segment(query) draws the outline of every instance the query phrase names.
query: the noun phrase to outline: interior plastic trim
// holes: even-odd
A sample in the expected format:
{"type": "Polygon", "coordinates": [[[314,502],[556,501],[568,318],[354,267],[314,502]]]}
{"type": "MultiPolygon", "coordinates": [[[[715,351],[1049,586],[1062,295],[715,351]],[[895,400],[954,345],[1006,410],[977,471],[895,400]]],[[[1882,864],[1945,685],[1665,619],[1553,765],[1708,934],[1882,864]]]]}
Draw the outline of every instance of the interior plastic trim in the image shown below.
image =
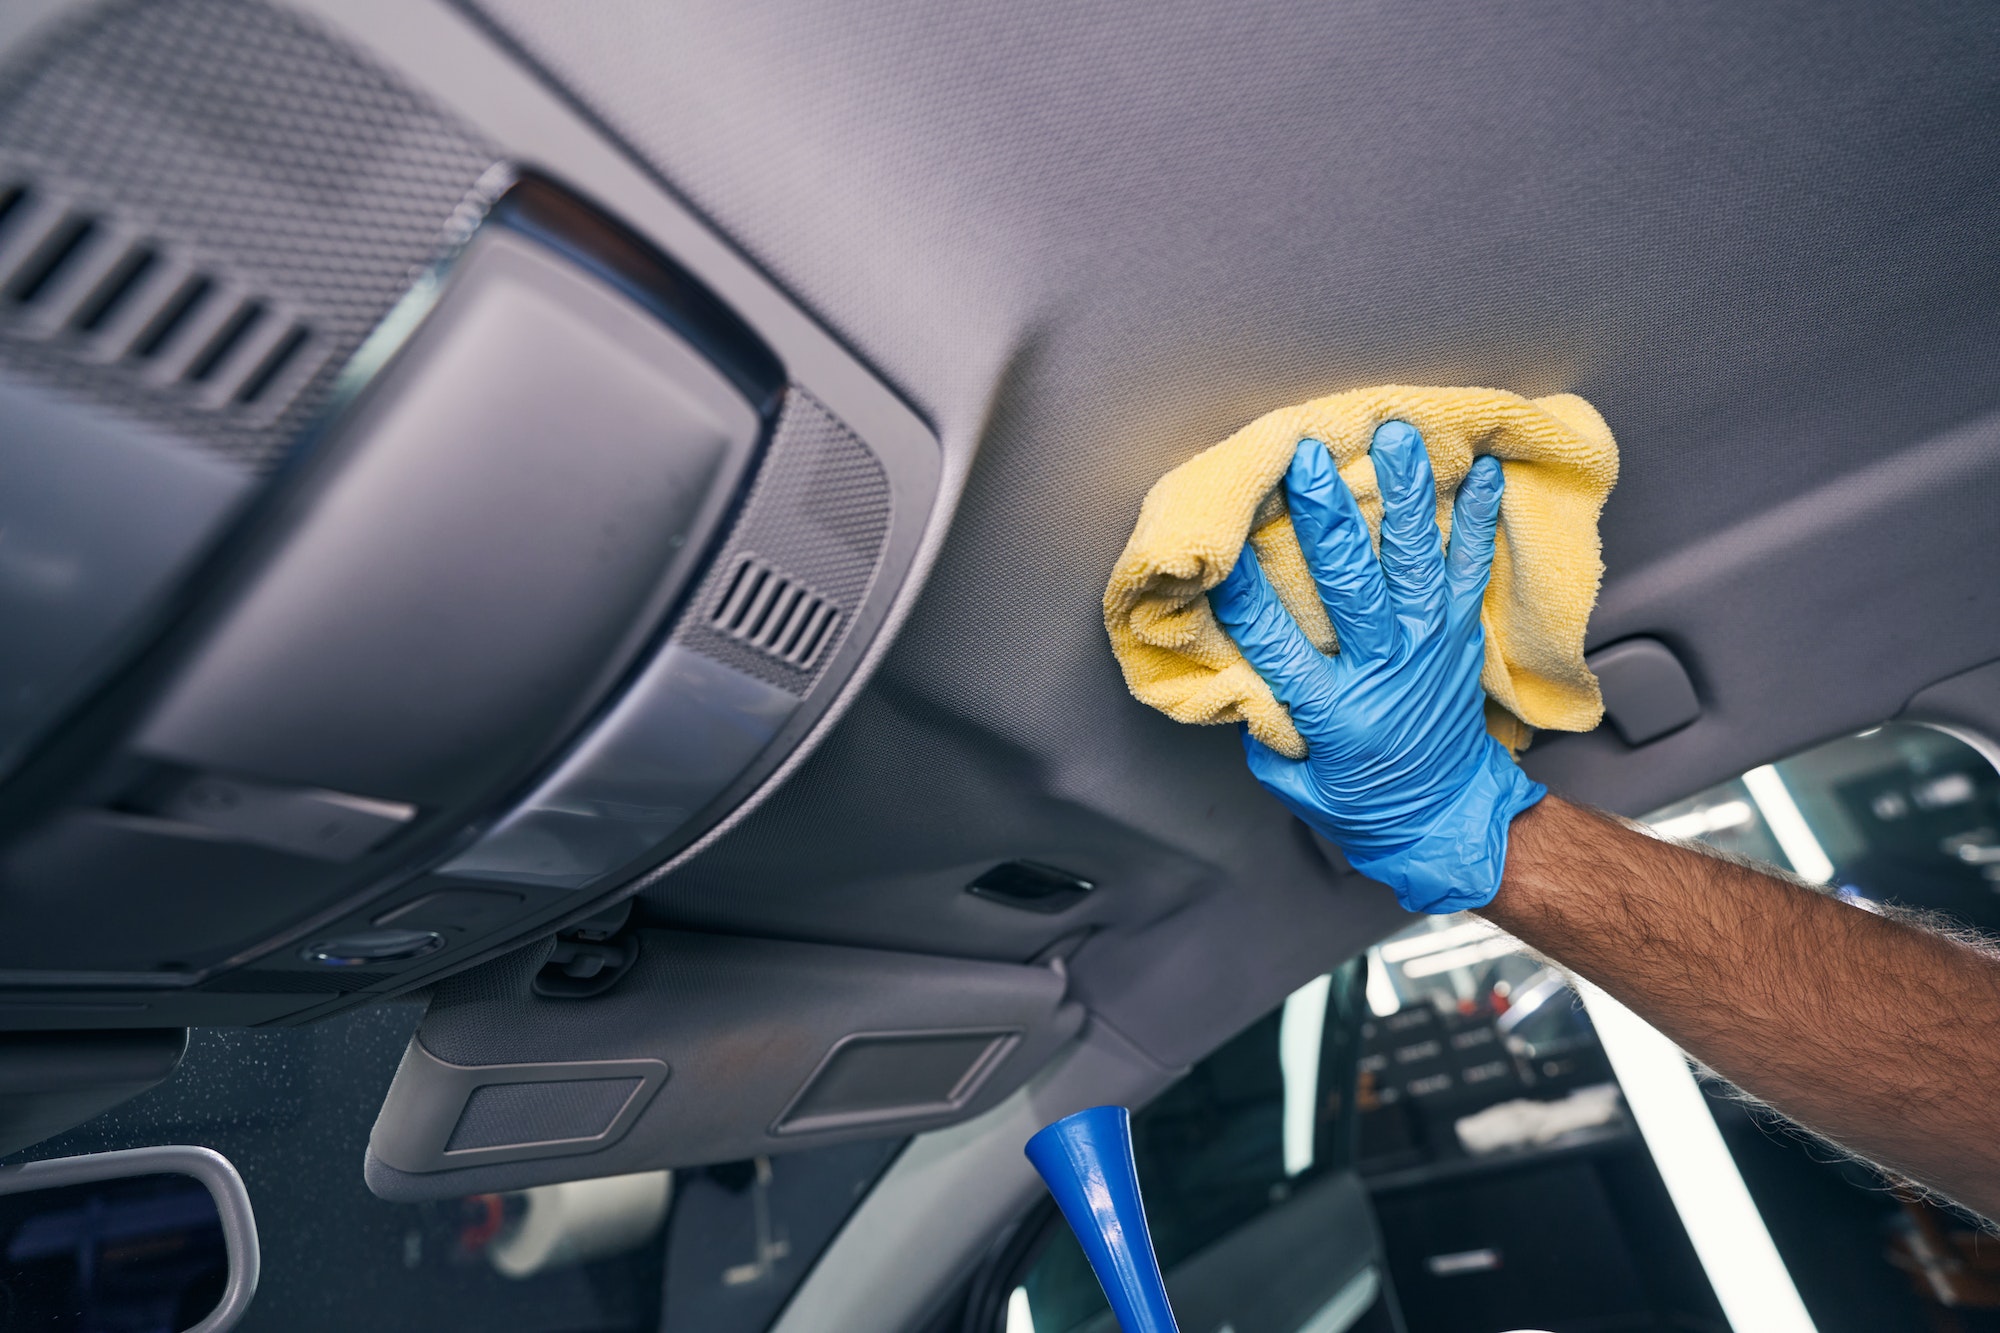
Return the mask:
{"type": "Polygon", "coordinates": [[[146,754],[193,766],[439,809],[461,803],[509,769],[520,775],[564,738],[641,652],[698,571],[769,425],[687,341],[616,292],[530,239],[504,228],[480,230],[442,272],[443,291],[416,329],[336,424],[318,466],[235,585],[135,741],[146,754]],[[547,399],[567,384],[574,402],[547,399]]]}
{"type": "Polygon", "coordinates": [[[1893,720],[1925,725],[1962,741],[2000,771],[2000,706],[2000,660],[1984,664],[1936,682],[1915,694],[1893,720]]]}
{"type": "MultiPolygon", "coordinates": [[[[737,821],[807,752],[851,699],[914,599],[920,569],[937,548],[945,458],[929,425],[897,394],[638,161],[465,12],[438,0],[303,0],[290,6],[439,104],[491,147],[497,164],[465,202],[452,223],[468,245],[490,229],[546,246],[658,318],[719,364],[719,370],[758,409],[770,409],[787,387],[824,408],[880,462],[890,491],[888,527],[866,598],[846,613],[840,641],[820,656],[815,683],[740,771],[629,874],[658,875],[737,821]]],[[[452,259],[419,281],[352,359],[327,410],[270,492],[205,559],[182,591],[178,622],[106,701],[136,716],[220,605],[232,573],[296,516],[305,481],[379,384],[450,287],[452,259]]],[[[352,890],[339,900],[302,897],[300,914],[198,968],[250,968],[276,985],[292,978],[297,945],[386,910],[420,864],[460,849],[493,808],[536,779],[494,765],[476,798],[397,789],[403,784],[320,779],[292,783],[421,807],[417,818],[351,863],[352,890]]],[[[526,899],[520,916],[452,940],[452,947],[369,983],[364,992],[275,1000],[223,985],[162,1007],[158,993],[145,998],[147,1016],[178,1023],[312,1017],[470,966],[600,907],[612,884],[601,892],[526,899]]],[[[657,623],[635,627],[633,658],[605,653],[601,689],[584,699],[534,762],[546,766],[589,719],[616,705],[610,691],[646,668],[645,647],[661,638],[657,623]]],[[[58,786],[40,780],[79,770],[86,751],[113,744],[106,710],[93,708],[87,726],[68,727],[45,748],[62,754],[29,756],[22,783],[58,800],[58,786]]],[[[203,976],[81,967],[59,975],[38,970],[28,981],[37,987],[123,987],[152,992],[187,989],[203,976]]],[[[295,776],[163,747],[159,757],[199,769],[290,783],[295,776]]],[[[37,23],[0,25],[1,55],[40,31],[37,23]]],[[[94,5],[72,0],[35,10],[80,20],[94,5]]]]}
{"type": "Polygon", "coordinates": [[[477,843],[438,869],[438,875],[578,890],[649,854],[731,784],[776,735],[800,704],[795,696],[686,648],[671,644],[655,657],[608,715],[578,745],[549,778],[477,843]]]}
{"type": "Polygon", "coordinates": [[[414,1039],[406,1050],[370,1138],[369,1151],[377,1159],[399,1171],[422,1174],[465,1167],[596,1152],[617,1142],[632,1126],[670,1076],[669,1065],[653,1058],[467,1066],[440,1060],[414,1039]],[[452,1150],[447,1146],[473,1093],[484,1086],[508,1084],[578,1082],[637,1078],[640,1082],[604,1129],[595,1135],[452,1150]],[[397,1097],[397,1086],[423,1085],[422,1096],[397,1097]]]}
{"type": "Polygon", "coordinates": [[[7,627],[0,639],[0,778],[93,686],[132,639],[146,637],[140,626],[233,513],[251,487],[250,475],[213,458],[169,445],[140,427],[60,403],[51,395],[0,379],[0,534],[0,623],[7,627]]]}
{"type": "Polygon", "coordinates": [[[690,272],[751,327],[782,361],[793,385],[807,392],[857,436],[881,463],[890,483],[892,517],[872,590],[850,619],[845,635],[807,699],[765,752],[717,804],[727,811],[630,889],[666,873],[746,816],[779,778],[803,761],[853,697],[913,604],[924,573],[943,539],[938,517],[962,480],[962,471],[947,481],[944,455],[928,423],[728,241],[672,194],[657,177],[464,11],[434,0],[297,0],[294,6],[350,40],[461,118],[527,169],[545,168],[587,195],[690,272]]]}
{"type": "Polygon", "coordinates": [[[1052,968],[758,938],[641,929],[636,958],[607,992],[583,999],[538,994],[535,985],[552,946],[522,949],[477,971],[440,982],[380,1111],[375,1148],[405,1144],[407,1120],[426,1124],[420,1152],[402,1151],[393,1160],[372,1149],[364,1167],[371,1190],[396,1201],[522,1188],[577,1177],[740,1160],[806,1146],[929,1129],[997,1104],[1075,1034],[1086,1016],[1052,968]],[[510,1081],[512,1067],[552,1068],[543,1078],[606,1077],[577,1061],[623,1061],[652,1060],[672,1069],[672,1086],[651,1100],[622,1139],[590,1157],[484,1164],[455,1157],[443,1171],[437,1159],[468,1095],[460,1080],[510,1081]],[[855,1054],[815,1096],[811,1090],[829,1071],[828,1053],[855,1054]],[[772,1132],[789,1108],[820,1123],[772,1132]],[[884,1047],[881,1034],[907,1038],[910,1047],[884,1047]],[[877,1043],[856,1053],[857,1039],[877,1043]]]}
{"type": "Polygon", "coordinates": [[[1634,637],[1597,650],[1589,655],[1586,663],[1599,678],[1606,717],[1628,747],[1639,747],[1694,722],[1701,715],[1701,704],[1685,666],[1667,645],[1652,637],[1634,637]]]}
{"type": "Polygon", "coordinates": [[[142,1028],[57,1032],[0,1033],[0,1154],[24,1149],[81,1124],[163,1082],[178,1068],[187,1046],[185,1029],[142,1028]]]}
{"type": "Polygon", "coordinates": [[[494,205],[484,225],[504,227],[529,237],[620,291],[700,350],[767,422],[775,416],[787,383],[786,370],[755,332],[704,284],[617,219],[590,206],[553,181],[531,170],[520,172],[494,205]]]}
{"type": "Polygon", "coordinates": [[[1375,1302],[1382,1290],[1381,1270],[1372,1264],[1348,1280],[1335,1295],[1302,1326],[1298,1333],[1343,1333],[1357,1322],[1375,1302]]]}
{"type": "Polygon", "coordinates": [[[988,1250],[996,1233],[1047,1193],[1021,1149],[1032,1133],[1065,1114],[1096,1104],[1143,1105],[1185,1071],[1162,1066],[1107,1025],[1093,1021],[1027,1083],[978,1118],[916,1137],[857,1207],[776,1320],[770,1333],[842,1333],[859,1328],[899,1333],[918,1327],[944,1294],[988,1250]]]}

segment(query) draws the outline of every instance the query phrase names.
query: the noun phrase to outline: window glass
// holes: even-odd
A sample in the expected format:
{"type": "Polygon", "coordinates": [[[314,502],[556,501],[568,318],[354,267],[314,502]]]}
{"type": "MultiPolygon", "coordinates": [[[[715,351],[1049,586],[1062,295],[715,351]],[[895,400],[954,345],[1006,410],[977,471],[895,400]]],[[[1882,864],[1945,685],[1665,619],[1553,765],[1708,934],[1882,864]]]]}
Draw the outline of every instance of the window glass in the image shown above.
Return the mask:
{"type": "Polygon", "coordinates": [[[1360,1115],[1357,1165],[1376,1208],[1389,1272],[1410,1333],[1462,1333],[1473,1329],[1722,1328],[1721,1313],[1589,1017],[1564,975],[1528,954],[1518,942],[1473,915],[1422,918],[1370,951],[1369,1017],[1364,1026],[1357,1094],[1360,1115]]]}
{"type": "Polygon", "coordinates": [[[62,1333],[139,1333],[140,1329],[174,1333],[193,1328],[213,1311],[224,1296],[229,1270],[222,1220],[214,1198],[204,1184],[187,1175],[157,1174],[91,1182],[0,1196],[0,1252],[6,1268],[0,1283],[0,1328],[62,1333]]]}
{"type": "Polygon", "coordinates": [[[1518,942],[1472,915],[1425,918],[1370,951],[1370,1021],[1365,1025],[1359,1076],[1360,1160],[1364,1171],[1377,1175],[1407,1168],[1430,1170],[1469,1159],[1552,1149],[1610,1138],[1629,1138],[1633,1132],[1592,1025],[1563,974],[1527,954],[1518,942]],[[1504,1103],[1517,1105],[1513,1116],[1481,1114],[1504,1103]]]}
{"type": "MultiPolygon", "coordinates": [[[[1362,1057],[1360,1166],[1375,1188],[1391,1262],[1413,1331],[1495,1314],[1454,1265],[1491,1258],[1495,1270],[1481,1281],[1496,1289],[1521,1256],[1498,1243],[1413,1263],[1412,1251],[1439,1251],[1439,1199],[1459,1208],[1469,1197],[1443,1182],[1536,1177],[1547,1186],[1563,1158],[1591,1162],[1602,1180],[1639,1139],[1588,1017],[1563,977],[1474,916],[1423,919],[1371,951],[1370,1004],[1375,1018],[1362,1057]],[[1510,1060],[1482,1063],[1459,1042],[1484,1052],[1489,1024],[1510,1060]]],[[[1652,830],[1786,869],[1863,908],[1893,905],[1938,912],[1982,930],[2000,933],[2000,773],[1967,742],[1932,728],[1889,723],[1751,771],[1644,816],[1652,830]]],[[[1973,1221],[1891,1193],[1879,1176],[1715,1082],[1703,1082],[1709,1109],[1819,1333],[1924,1326],[2000,1290],[1985,1273],[2000,1273],[2000,1253],[1973,1221]]],[[[1626,1170],[1623,1191],[1645,1193],[1652,1173],[1626,1170]]],[[[1548,1316],[1532,1326],[1562,1327],[1548,1316]]]]}
{"type": "MultiPolygon", "coordinates": [[[[1917,908],[2000,936],[2000,772],[1968,742],[1927,726],[1888,724],[1821,745],[1654,812],[1646,821],[1662,833],[1696,840],[1787,869],[1862,908],[1917,908]]],[[[1820,1333],[1902,1328],[2000,1329],[2000,1247],[1981,1220],[1894,1190],[1875,1172],[1717,1084],[1709,1084],[1709,1105],[1762,1217],[1820,1333]]],[[[1853,993],[1865,1001],[1870,979],[1858,976],[1853,993]]]]}
{"type": "Polygon", "coordinates": [[[1813,748],[1656,811],[1645,821],[1668,836],[1689,838],[1776,865],[1848,897],[1943,912],[1986,931],[2000,932],[2000,773],[1971,745],[1941,731],[1917,725],[1889,724],[1813,748]]]}
{"type": "MultiPolygon", "coordinates": [[[[1418,919],[1368,953],[1360,1003],[1344,1014],[1309,987],[1218,1051],[1133,1120],[1145,1199],[1165,1268],[1262,1216],[1319,1172],[1352,1166],[1367,1187],[1383,1236],[1391,1302],[1398,1302],[1408,1333],[1464,1333],[1465,1329],[1727,1328],[1655,1158],[1678,1150],[1644,1140],[1591,1019],[1565,976],[1474,915],[1418,919]],[[1337,1142],[1329,1142],[1328,1105],[1349,1108],[1337,1142]],[[1321,1042],[1308,1093],[1300,1052],[1321,1042]],[[1316,1106],[1310,1131],[1296,1108],[1316,1106]]],[[[1930,728],[1888,724],[1762,767],[1654,812],[1643,821],[1663,836],[1692,839],[1794,872],[1863,908],[1891,904],[1927,909],[2000,934],[2000,774],[1968,743],[1930,728]]],[[[1972,1310],[2000,1290],[2000,1251],[1972,1220],[1894,1195],[1878,1176],[1713,1083],[1702,1084],[1707,1107],[1766,1228],[1819,1333],[1868,1333],[1887,1328],[2000,1326],[1972,1310]]],[[[1066,1228],[1056,1225],[1009,1307],[1008,1333],[1107,1329],[1101,1294],[1066,1228]]]]}
{"type": "MultiPolygon", "coordinates": [[[[1145,1205],[1161,1267],[1171,1273],[1178,1265],[1306,1191],[1314,1182],[1351,1164],[1353,1076],[1363,1004],[1358,964],[1315,980],[1215,1052],[1133,1117],[1134,1146],[1145,1205]]],[[[1058,1221],[1051,1222],[1044,1247],[1014,1293],[1006,1322],[1007,1333],[1063,1333],[1110,1328],[1107,1303],[1072,1234],[1058,1221]]]]}

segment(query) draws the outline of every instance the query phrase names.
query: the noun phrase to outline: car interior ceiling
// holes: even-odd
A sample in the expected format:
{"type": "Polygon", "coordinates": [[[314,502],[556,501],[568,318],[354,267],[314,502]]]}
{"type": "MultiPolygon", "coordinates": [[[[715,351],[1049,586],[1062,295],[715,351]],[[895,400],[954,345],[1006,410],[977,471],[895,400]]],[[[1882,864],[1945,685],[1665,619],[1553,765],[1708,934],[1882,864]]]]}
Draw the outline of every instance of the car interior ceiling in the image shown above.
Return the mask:
{"type": "MultiPolygon", "coordinates": [[[[238,1158],[268,1231],[311,1235],[310,1259],[274,1255],[247,1327],[516,1316],[524,1328],[1000,1330],[1015,1289],[1098,1328],[1019,1149],[1055,1115],[1100,1101],[1141,1111],[1141,1157],[1198,1301],[1231,1269],[1215,1249],[1251,1225],[1267,1254],[1342,1216],[1365,1257],[1296,1297],[1314,1310],[1355,1298],[1357,1273],[1406,1291],[1340,1328],[1465,1328],[1398,1247],[1437,1224],[1413,1175],[1368,1202],[1342,1192],[1410,1168],[1360,1090],[1320,1127],[1308,1173],[1274,1167],[1282,1015],[1310,996],[1324,1088],[1387,1049],[1354,961],[1414,921],[1256,786],[1233,728],[1179,726],[1129,695],[1106,643],[1099,599],[1142,497],[1164,472],[1271,407],[1375,382],[1581,393],[1612,423],[1620,480],[1602,519],[1605,576],[1587,647],[1648,644],[1691,682],[1695,712],[1664,735],[1542,734],[1522,758],[1531,777],[1597,806],[1773,859],[1766,829],[1707,790],[1781,759],[1830,818],[1899,802],[1967,754],[2000,763],[2000,584],[1987,535],[2000,488],[2000,30],[1990,6],[645,1],[17,0],[0,9],[0,1149],[10,1161],[135,1143],[209,1143],[238,1158]],[[673,1226],[654,1248],[510,1305],[466,1257],[484,1253],[522,1190],[673,1169],[673,1226]],[[1837,747],[1881,723],[1943,729],[1893,759],[1837,747]]],[[[1617,1327],[1723,1327],[1659,1181],[1630,1136],[1540,1183],[1549,1210],[1597,1211],[1659,1256],[1632,1279],[1660,1322],[1617,1327]]],[[[1751,1109],[1712,1095],[1747,1176],[1831,1191],[1751,1109]]],[[[1951,872],[1915,897],[1980,924],[1986,890],[1951,872]]],[[[1833,848],[1853,884],[1898,865],[1901,843],[1833,848]]],[[[1983,848],[1954,812],[1922,836],[1983,848]]],[[[2000,809],[1975,761],[1962,809],[2000,809]]]]}

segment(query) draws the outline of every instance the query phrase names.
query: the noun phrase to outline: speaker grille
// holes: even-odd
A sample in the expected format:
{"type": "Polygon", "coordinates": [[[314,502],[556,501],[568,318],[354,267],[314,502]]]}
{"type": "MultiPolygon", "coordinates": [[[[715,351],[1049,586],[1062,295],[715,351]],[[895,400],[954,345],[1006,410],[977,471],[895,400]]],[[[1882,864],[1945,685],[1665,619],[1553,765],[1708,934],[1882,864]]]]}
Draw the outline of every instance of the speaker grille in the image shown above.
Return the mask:
{"type": "Polygon", "coordinates": [[[184,395],[185,404],[197,409],[237,411],[266,421],[280,413],[297,394],[317,362],[310,325],[281,311],[271,297],[232,288],[226,277],[168,253],[165,244],[109,217],[76,207],[31,182],[13,181],[0,189],[0,300],[15,338],[63,341],[62,352],[114,374],[114,366],[147,387],[184,395]]]}
{"type": "Polygon", "coordinates": [[[301,18],[246,0],[170,0],[96,7],[0,72],[0,367],[142,421],[252,468],[272,466],[326,398],[338,368],[438,251],[454,215],[496,155],[467,131],[301,18]]]}
{"type": "Polygon", "coordinates": [[[644,1080],[628,1078],[490,1084],[476,1088],[468,1098],[445,1148],[449,1152],[594,1138],[606,1133],[644,1080]]]}
{"type": "Polygon", "coordinates": [[[755,484],[717,562],[695,597],[702,614],[688,616],[675,637],[689,647],[802,696],[831,658],[868,591],[886,539],[891,511],[891,489],[884,468],[866,446],[810,395],[795,387],[790,391],[755,484]]]}
{"type": "Polygon", "coordinates": [[[841,615],[833,604],[752,554],[739,561],[712,613],[712,623],[724,633],[788,665],[802,669],[811,667],[820,647],[831,638],[841,615]]]}

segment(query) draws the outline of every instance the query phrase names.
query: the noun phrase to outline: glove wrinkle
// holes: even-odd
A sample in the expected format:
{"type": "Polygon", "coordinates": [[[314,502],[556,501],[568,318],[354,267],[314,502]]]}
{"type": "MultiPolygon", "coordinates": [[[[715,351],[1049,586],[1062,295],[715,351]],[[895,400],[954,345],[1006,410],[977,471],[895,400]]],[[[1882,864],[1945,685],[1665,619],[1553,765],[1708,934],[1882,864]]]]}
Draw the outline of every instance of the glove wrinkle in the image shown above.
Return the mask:
{"type": "Polygon", "coordinates": [[[1510,820],[1545,795],[1486,729],[1481,672],[1486,650],[1480,593],[1488,580],[1505,480],[1491,467],[1455,498],[1453,547],[1447,555],[1435,515],[1435,489],[1420,436],[1406,425],[1394,422],[1378,431],[1377,453],[1387,456],[1380,583],[1388,588],[1396,612],[1382,624],[1387,640],[1373,640],[1370,574],[1378,559],[1343,515],[1353,503],[1320,443],[1301,442],[1286,477],[1286,490],[1315,588],[1322,590],[1329,622],[1344,629],[1348,650],[1327,654],[1315,648],[1266,580],[1258,554],[1247,546],[1210,598],[1215,616],[1293,719],[1306,744],[1304,758],[1288,758],[1245,728],[1246,757],[1253,775],[1302,820],[1343,849],[1355,870],[1390,886],[1408,911],[1451,912],[1486,904],[1499,890],[1510,820]]]}

